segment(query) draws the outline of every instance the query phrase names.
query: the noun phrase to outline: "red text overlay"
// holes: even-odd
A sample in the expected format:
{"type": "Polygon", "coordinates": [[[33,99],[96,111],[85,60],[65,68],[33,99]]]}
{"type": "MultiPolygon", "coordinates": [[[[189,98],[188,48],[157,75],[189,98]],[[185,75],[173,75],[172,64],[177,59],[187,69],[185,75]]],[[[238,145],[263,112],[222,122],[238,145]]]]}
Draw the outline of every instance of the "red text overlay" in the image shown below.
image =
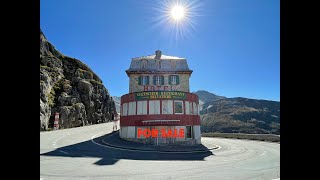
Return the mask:
{"type": "Polygon", "coordinates": [[[160,129],[162,130],[155,129],[149,130],[151,129],[144,129],[138,128],[138,138],[141,138],[139,137],[144,136],[146,138],[152,137],[154,138],[159,137],[159,132],[159,131],[161,132],[161,136],[160,137],[165,138],[184,138],[184,129],[179,129],[179,131],[176,129],[173,130],[173,131],[170,129],[166,130],[165,128],[160,129]]]}

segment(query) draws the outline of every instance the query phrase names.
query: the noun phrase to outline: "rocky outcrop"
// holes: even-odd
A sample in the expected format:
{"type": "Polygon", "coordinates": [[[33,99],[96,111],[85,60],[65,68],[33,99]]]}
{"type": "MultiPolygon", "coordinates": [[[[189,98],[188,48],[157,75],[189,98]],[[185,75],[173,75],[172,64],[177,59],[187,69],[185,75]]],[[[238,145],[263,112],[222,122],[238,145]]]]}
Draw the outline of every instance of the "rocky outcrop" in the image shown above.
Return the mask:
{"type": "Polygon", "coordinates": [[[88,66],[77,59],[65,56],[55,49],[55,47],[48,41],[40,29],[40,131],[53,127],[54,116],[56,112],[60,113],[60,120],[59,122],[60,128],[69,128],[110,121],[112,114],[116,113],[115,103],[100,79],[88,66]]]}

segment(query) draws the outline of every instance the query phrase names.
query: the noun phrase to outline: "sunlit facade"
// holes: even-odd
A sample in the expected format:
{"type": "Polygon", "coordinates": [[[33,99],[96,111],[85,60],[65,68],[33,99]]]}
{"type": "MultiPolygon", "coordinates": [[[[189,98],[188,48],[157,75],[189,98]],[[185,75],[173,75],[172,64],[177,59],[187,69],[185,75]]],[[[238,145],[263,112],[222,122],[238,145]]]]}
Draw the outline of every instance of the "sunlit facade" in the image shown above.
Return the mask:
{"type": "Polygon", "coordinates": [[[132,58],[130,67],[126,72],[129,78],[129,94],[125,94],[121,98],[120,137],[127,140],[140,142],[150,144],[200,144],[201,140],[199,107],[199,100],[196,94],[190,93],[189,84],[189,79],[192,73],[188,66],[186,59],[177,57],[164,55],[158,50],[155,55],[132,58]],[[147,129],[151,130],[157,129],[159,133],[157,137],[148,137],[141,135],[141,131],[145,131],[147,129]],[[174,134],[175,130],[179,132],[183,131],[183,137],[177,137],[171,136],[163,137],[163,134],[170,133],[174,134]]]}

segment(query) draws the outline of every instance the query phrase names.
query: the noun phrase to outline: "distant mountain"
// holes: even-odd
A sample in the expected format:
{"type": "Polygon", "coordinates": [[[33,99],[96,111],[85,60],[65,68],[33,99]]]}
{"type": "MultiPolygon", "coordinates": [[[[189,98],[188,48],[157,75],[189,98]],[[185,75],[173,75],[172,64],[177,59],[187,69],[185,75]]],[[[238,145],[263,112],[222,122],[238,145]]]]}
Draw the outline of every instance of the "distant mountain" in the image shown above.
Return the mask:
{"type": "Polygon", "coordinates": [[[205,103],[212,101],[223,99],[227,98],[223,96],[219,96],[217,95],[204,90],[199,90],[195,92],[192,92],[196,94],[197,94],[200,100],[204,102],[205,103]]]}
{"type": "Polygon", "coordinates": [[[207,91],[199,93],[199,90],[196,93],[201,101],[206,102],[202,106],[202,108],[200,112],[201,116],[201,132],[221,132],[230,133],[234,132],[238,133],[265,133],[280,134],[280,102],[276,101],[263,100],[251,99],[239,97],[235,98],[227,98],[219,95],[217,100],[216,95],[208,92],[207,91]]]}
{"type": "Polygon", "coordinates": [[[116,96],[112,96],[113,99],[115,103],[116,110],[119,114],[120,112],[121,98],[121,97],[116,96]]]}
{"type": "Polygon", "coordinates": [[[55,113],[59,113],[59,127],[63,129],[111,121],[112,114],[116,113],[114,102],[99,77],[85,64],[79,60],[61,54],[46,38],[40,29],[40,131],[47,130],[54,126],[55,113]]]}
{"type": "Polygon", "coordinates": [[[219,96],[204,90],[199,90],[195,92],[192,92],[196,94],[197,94],[199,98],[199,107],[200,105],[199,109],[201,110],[203,105],[204,104],[211,101],[215,101],[218,100],[227,98],[223,96],[219,96]]]}

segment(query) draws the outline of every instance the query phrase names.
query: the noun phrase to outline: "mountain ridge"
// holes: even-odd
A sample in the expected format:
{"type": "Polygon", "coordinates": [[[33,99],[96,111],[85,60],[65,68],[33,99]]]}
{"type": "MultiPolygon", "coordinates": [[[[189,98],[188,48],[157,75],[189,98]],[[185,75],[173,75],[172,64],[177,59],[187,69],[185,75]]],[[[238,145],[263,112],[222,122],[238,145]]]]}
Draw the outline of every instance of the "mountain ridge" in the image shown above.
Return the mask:
{"type": "Polygon", "coordinates": [[[201,128],[202,132],[219,132],[230,133],[234,132],[241,133],[245,133],[280,134],[280,102],[276,101],[268,100],[247,98],[243,97],[225,98],[210,101],[202,96],[199,96],[199,101],[203,101],[207,103],[202,104],[200,112],[201,122],[201,128]]]}

